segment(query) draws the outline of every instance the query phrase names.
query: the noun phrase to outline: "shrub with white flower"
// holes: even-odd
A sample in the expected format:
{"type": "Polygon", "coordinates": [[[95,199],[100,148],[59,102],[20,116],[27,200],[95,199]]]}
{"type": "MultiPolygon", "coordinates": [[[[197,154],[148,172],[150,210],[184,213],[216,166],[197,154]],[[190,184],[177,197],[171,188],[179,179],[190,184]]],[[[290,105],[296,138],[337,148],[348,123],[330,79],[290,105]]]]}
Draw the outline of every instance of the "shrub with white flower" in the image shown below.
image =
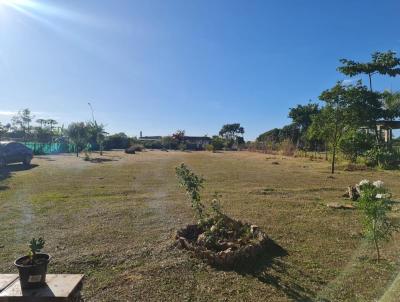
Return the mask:
{"type": "Polygon", "coordinates": [[[364,181],[360,182],[360,196],[358,206],[363,214],[364,235],[367,240],[373,242],[377,253],[377,260],[379,261],[380,257],[379,242],[385,240],[390,240],[391,234],[397,227],[393,225],[387,214],[391,211],[391,204],[390,200],[391,196],[390,192],[383,185],[382,181],[379,180],[372,183],[364,181]]]}
{"type": "Polygon", "coordinates": [[[387,191],[384,186],[384,182],[380,180],[377,180],[372,182],[367,179],[364,179],[359,182],[356,186],[357,189],[360,195],[362,195],[364,190],[365,191],[373,191],[377,194],[375,194],[376,198],[380,199],[388,197],[390,198],[390,194],[384,194],[388,192],[387,191]]]}
{"type": "Polygon", "coordinates": [[[377,187],[375,188],[380,188],[384,187],[384,182],[380,180],[377,180],[373,182],[373,186],[377,187]]]}
{"type": "Polygon", "coordinates": [[[372,186],[371,182],[367,179],[364,179],[362,180],[355,186],[359,194],[361,195],[361,193],[363,190],[372,186]]]}
{"type": "Polygon", "coordinates": [[[359,186],[361,187],[362,186],[371,184],[370,183],[370,181],[368,179],[364,179],[360,181],[358,185],[359,186]]]}

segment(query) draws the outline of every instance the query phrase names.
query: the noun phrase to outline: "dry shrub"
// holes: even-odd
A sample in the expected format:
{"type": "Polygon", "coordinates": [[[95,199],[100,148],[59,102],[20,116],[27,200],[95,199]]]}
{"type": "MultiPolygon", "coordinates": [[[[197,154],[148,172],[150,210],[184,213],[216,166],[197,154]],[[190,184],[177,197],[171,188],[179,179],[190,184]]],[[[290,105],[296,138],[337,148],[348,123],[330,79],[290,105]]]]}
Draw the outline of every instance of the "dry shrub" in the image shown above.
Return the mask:
{"type": "Polygon", "coordinates": [[[289,140],[287,139],[282,142],[280,148],[281,146],[281,153],[286,156],[292,156],[294,155],[296,150],[296,146],[289,140]]]}

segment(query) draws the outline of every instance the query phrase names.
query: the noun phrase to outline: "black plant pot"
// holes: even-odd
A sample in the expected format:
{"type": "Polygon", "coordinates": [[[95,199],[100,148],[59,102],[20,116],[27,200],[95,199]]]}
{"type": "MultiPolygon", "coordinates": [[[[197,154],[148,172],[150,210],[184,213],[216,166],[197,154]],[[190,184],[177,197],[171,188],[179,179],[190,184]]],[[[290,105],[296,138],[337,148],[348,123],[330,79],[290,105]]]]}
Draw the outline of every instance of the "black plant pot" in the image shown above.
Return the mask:
{"type": "Polygon", "coordinates": [[[35,264],[29,264],[29,256],[24,256],[17,259],[13,264],[18,268],[20,280],[21,288],[27,289],[28,288],[37,288],[45,285],[46,279],[47,267],[51,257],[50,255],[43,253],[37,253],[35,259],[35,264]]]}

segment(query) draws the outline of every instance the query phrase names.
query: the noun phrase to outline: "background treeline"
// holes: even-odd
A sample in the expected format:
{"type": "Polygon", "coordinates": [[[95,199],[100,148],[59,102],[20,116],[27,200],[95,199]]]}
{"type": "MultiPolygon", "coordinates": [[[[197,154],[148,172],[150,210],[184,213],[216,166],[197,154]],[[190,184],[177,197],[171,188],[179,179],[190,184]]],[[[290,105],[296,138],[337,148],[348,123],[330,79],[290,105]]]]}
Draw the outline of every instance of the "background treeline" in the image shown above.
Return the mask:
{"type": "Polygon", "coordinates": [[[0,141],[5,141],[9,140],[22,142],[34,150],[34,154],[43,154],[65,152],[74,152],[78,155],[79,152],[99,151],[117,149],[125,149],[132,148],[137,151],[144,149],[201,150],[215,151],[220,150],[238,150],[244,146],[244,129],[239,123],[227,124],[222,127],[218,134],[211,137],[192,137],[186,136],[184,130],[178,130],[170,136],[157,137],[157,139],[144,139],[135,137],[131,137],[122,132],[113,134],[107,133],[104,125],[94,120],[86,122],[73,122],[66,127],[60,126],[55,119],[36,119],[29,109],[24,109],[19,111],[16,115],[12,117],[10,123],[4,124],[0,123],[0,141]]]}
{"type": "Polygon", "coordinates": [[[306,105],[300,105],[290,109],[289,113],[292,123],[279,129],[273,129],[260,135],[254,143],[249,144],[249,148],[266,152],[280,152],[290,155],[300,151],[305,152],[329,152],[332,165],[331,169],[334,173],[336,160],[339,155],[354,163],[359,162],[374,166],[379,166],[383,168],[397,168],[400,162],[400,157],[397,146],[398,141],[389,137],[385,138],[380,125],[390,125],[394,128],[399,125],[395,123],[400,116],[400,93],[391,91],[377,91],[373,89],[373,76],[378,75],[394,77],[400,75],[400,60],[393,51],[386,52],[374,52],[370,62],[357,62],[352,60],[342,59],[338,71],[349,77],[365,75],[368,80],[368,86],[364,85],[360,78],[350,84],[346,81],[338,82],[331,88],[324,91],[319,96],[320,104],[310,102],[306,105]]]}

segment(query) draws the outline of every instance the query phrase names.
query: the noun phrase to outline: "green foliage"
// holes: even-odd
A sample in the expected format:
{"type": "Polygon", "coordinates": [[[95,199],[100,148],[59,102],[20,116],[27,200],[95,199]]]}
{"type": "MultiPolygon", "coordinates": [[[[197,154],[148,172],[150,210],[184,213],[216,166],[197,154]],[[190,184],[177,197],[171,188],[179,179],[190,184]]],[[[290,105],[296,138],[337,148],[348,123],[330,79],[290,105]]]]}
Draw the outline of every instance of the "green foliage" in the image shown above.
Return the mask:
{"type": "MultiPolygon", "coordinates": [[[[373,53],[371,62],[363,63],[345,59],[340,60],[343,65],[337,69],[342,73],[349,76],[364,74],[369,75],[370,85],[369,89],[359,81],[351,85],[347,85],[339,81],[335,86],[322,92],[319,98],[325,105],[321,110],[317,104],[300,105],[290,109],[289,116],[292,120],[292,124],[286,126],[281,129],[276,128],[262,134],[257,139],[255,146],[257,148],[276,150],[281,149],[283,141],[290,140],[297,148],[307,150],[318,150],[330,148],[332,155],[331,171],[334,173],[338,148],[350,161],[355,161],[359,155],[364,155],[375,145],[382,146],[382,138],[377,129],[377,121],[384,119],[393,120],[400,116],[400,92],[391,93],[387,91],[380,93],[372,90],[371,76],[375,74],[394,76],[400,75],[400,60],[393,51],[373,53]],[[374,135],[357,132],[361,127],[374,130],[374,135]]],[[[370,161],[385,167],[396,164],[397,158],[395,152],[379,149],[369,152],[370,161]]]]}
{"type": "Polygon", "coordinates": [[[26,109],[19,110],[17,114],[16,115],[12,117],[12,123],[14,130],[19,131],[21,132],[22,136],[25,140],[28,139],[31,131],[31,123],[34,118],[35,117],[31,114],[31,110],[28,108],[24,108],[26,109]]]}
{"type": "Polygon", "coordinates": [[[176,140],[171,136],[163,136],[161,140],[161,148],[167,149],[174,150],[178,149],[178,144],[176,140]]]}
{"type": "Polygon", "coordinates": [[[245,128],[241,127],[240,123],[235,123],[231,124],[224,124],[219,133],[220,136],[224,137],[229,140],[232,139],[236,139],[238,135],[243,135],[244,133],[244,129],[245,128]]]}
{"type": "Polygon", "coordinates": [[[208,144],[205,146],[205,150],[210,152],[214,152],[215,150],[214,151],[214,146],[212,144],[208,144]]]}
{"type": "Polygon", "coordinates": [[[180,151],[184,151],[187,150],[187,144],[186,144],[182,142],[183,143],[180,143],[178,147],[180,151]]]}
{"type": "Polygon", "coordinates": [[[201,219],[205,217],[204,212],[205,206],[201,203],[200,190],[203,186],[204,179],[202,177],[198,176],[193,172],[183,163],[178,167],[176,167],[176,174],[178,178],[180,185],[185,188],[186,192],[190,199],[193,208],[197,217],[201,219]]]}
{"type": "MultiPolygon", "coordinates": [[[[343,137],[348,137],[361,127],[366,126],[376,130],[376,120],[380,117],[382,112],[380,108],[381,104],[379,100],[379,94],[370,91],[358,81],[355,85],[348,85],[338,82],[334,87],[321,93],[320,100],[324,101],[326,104],[318,115],[314,116],[312,123],[307,134],[308,138],[322,139],[328,143],[332,151],[332,166],[331,171],[334,173],[337,148],[343,137]]],[[[354,157],[354,153],[351,146],[344,141],[342,147],[354,157]]]]}
{"type": "Polygon", "coordinates": [[[389,199],[391,195],[389,194],[387,189],[383,187],[383,183],[379,181],[371,183],[364,179],[359,185],[361,193],[358,206],[363,215],[363,229],[365,238],[369,241],[374,243],[377,254],[377,260],[380,261],[380,256],[379,243],[382,241],[386,241],[390,239],[392,233],[397,227],[393,225],[387,214],[391,211],[390,201],[389,199]]]}
{"type": "Polygon", "coordinates": [[[219,132],[219,134],[225,141],[225,146],[230,149],[234,147],[234,146],[238,147],[240,145],[244,143],[243,137],[242,137],[245,131],[243,127],[238,123],[234,123],[232,124],[227,124],[223,125],[223,126],[219,132]]]}
{"type": "Polygon", "coordinates": [[[33,237],[29,243],[29,248],[30,250],[28,255],[30,259],[30,260],[33,264],[35,262],[36,254],[40,252],[43,248],[45,244],[45,240],[41,237],[37,238],[39,239],[34,238],[33,237]]]}
{"type": "Polygon", "coordinates": [[[95,150],[100,150],[101,154],[104,148],[104,142],[108,133],[105,131],[105,127],[103,124],[99,124],[95,121],[87,123],[87,127],[88,137],[88,141],[95,150]]]}
{"type": "Polygon", "coordinates": [[[225,144],[225,140],[222,137],[218,136],[214,136],[212,137],[212,141],[211,143],[213,147],[214,152],[215,151],[217,150],[221,150],[223,149],[225,144]]]}
{"type": "Polygon", "coordinates": [[[400,59],[396,57],[396,53],[390,50],[386,52],[374,52],[371,57],[372,61],[363,63],[345,59],[341,59],[340,62],[344,65],[338,67],[338,71],[344,74],[349,76],[353,76],[361,74],[365,74],[369,76],[370,84],[370,90],[372,90],[372,82],[371,77],[375,74],[388,75],[394,77],[400,74],[400,59]]]}
{"type": "Polygon", "coordinates": [[[373,135],[364,131],[353,131],[345,134],[341,139],[339,143],[339,148],[346,158],[350,160],[353,163],[355,163],[358,157],[367,153],[374,145],[375,139],[373,135]]]}
{"type": "Polygon", "coordinates": [[[125,149],[129,147],[130,142],[129,137],[124,133],[122,132],[107,136],[104,141],[104,146],[105,150],[118,149],[125,149]]]}
{"type": "Polygon", "coordinates": [[[0,141],[4,138],[9,131],[11,127],[11,125],[9,124],[3,125],[0,121],[0,141]]]}
{"type": "Polygon", "coordinates": [[[296,147],[288,138],[280,143],[280,150],[283,155],[289,156],[293,156],[295,152],[296,148],[296,147]]]}
{"type": "Polygon", "coordinates": [[[202,204],[199,191],[203,186],[204,179],[193,173],[183,162],[179,167],[176,167],[176,174],[179,180],[180,185],[185,188],[186,192],[190,199],[192,207],[195,211],[198,220],[197,224],[202,232],[202,238],[199,244],[204,245],[209,249],[220,250],[223,248],[223,242],[227,240],[233,241],[240,239],[244,241],[252,240],[253,236],[251,232],[250,225],[242,223],[230,218],[222,212],[218,193],[215,193],[211,205],[211,210],[206,211],[206,207],[202,204]]]}
{"type": "Polygon", "coordinates": [[[156,140],[150,140],[146,141],[142,141],[143,146],[148,149],[162,149],[164,147],[160,141],[156,140]]]}
{"type": "Polygon", "coordinates": [[[91,152],[88,146],[86,146],[83,151],[84,151],[84,160],[86,161],[90,161],[90,158],[91,152]]]}
{"type": "Polygon", "coordinates": [[[185,135],[185,130],[177,130],[172,136],[172,137],[177,143],[179,145],[184,141],[185,135]]]}
{"type": "Polygon", "coordinates": [[[296,124],[292,123],[292,124],[284,126],[283,128],[275,128],[260,135],[257,139],[258,142],[265,142],[273,144],[279,144],[286,140],[288,140],[292,142],[292,143],[296,143],[299,139],[300,135],[300,130],[298,126],[296,124]]]}
{"type": "Polygon", "coordinates": [[[34,129],[34,138],[36,142],[43,143],[51,143],[54,135],[50,128],[36,127],[34,129]]]}
{"type": "Polygon", "coordinates": [[[366,152],[366,156],[367,164],[371,166],[378,166],[383,169],[389,169],[398,168],[400,161],[400,153],[394,149],[389,146],[384,146],[376,145],[366,152]]]}
{"type": "Polygon", "coordinates": [[[297,105],[297,107],[291,108],[289,110],[289,118],[291,118],[293,122],[297,127],[299,127],[301,133],[302,133],[306,132],[309,126],[311,125],[312,121],[312,117],[318,114],[320,110],[318,104],[314,103],[310,103],[306,105],[297,105]]]}
{"type": "Polygon", "coordinates": [[[383,103],[384,111],[384,118],[389,120],[393,120],[400,117],[400,92],[394,92],[384,91],[382,94],[383,103]]]}
{"type": "Polygon", "coordinates": [[[75,145],[77,154],[87,145],[88,141],[89,134],[88,133],[88,129],[86,124],[82,122],[74,122],[76,123],[71,123],[66,131],[66,133],[70,140],[75,145]]]}

